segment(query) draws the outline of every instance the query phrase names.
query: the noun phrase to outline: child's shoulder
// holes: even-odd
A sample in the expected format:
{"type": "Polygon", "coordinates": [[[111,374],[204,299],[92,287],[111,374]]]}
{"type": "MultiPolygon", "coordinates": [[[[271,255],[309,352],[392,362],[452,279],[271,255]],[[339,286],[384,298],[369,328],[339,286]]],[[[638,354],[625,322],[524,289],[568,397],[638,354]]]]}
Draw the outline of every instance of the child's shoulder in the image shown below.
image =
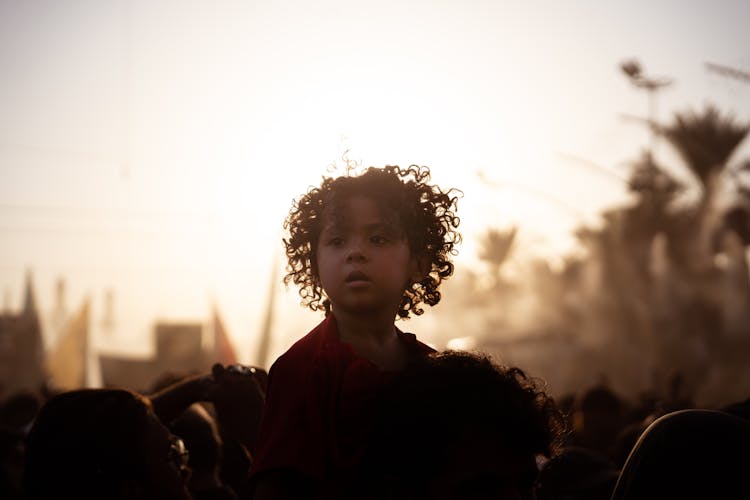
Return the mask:
{"type": "Polygon", "coordinates": [[[296,341],[274,362],[274,366],[303,366],[311,362],[324,349],[324,345],[327,341],[329,336],[326,331],[327,320],[324,320],[301,338],[296,341]]]}
{"type": "Polygon", "coordinates": [[[316,326],[302,337],[295,341],[284,353],[281,357],[288,357],[295,358],[301,356],[309,355],[310,353],[320,349],[323,339],[322,323],[316,326]]]}
{"type": "Polygon", "coordinates": [[[422,355],[427,355],[437,352],[434,348],[418,339],[415,333],[405,332],[400,329],[397,329],[397,333],[402,343],[404,343],[411,354],[422,355]]]}

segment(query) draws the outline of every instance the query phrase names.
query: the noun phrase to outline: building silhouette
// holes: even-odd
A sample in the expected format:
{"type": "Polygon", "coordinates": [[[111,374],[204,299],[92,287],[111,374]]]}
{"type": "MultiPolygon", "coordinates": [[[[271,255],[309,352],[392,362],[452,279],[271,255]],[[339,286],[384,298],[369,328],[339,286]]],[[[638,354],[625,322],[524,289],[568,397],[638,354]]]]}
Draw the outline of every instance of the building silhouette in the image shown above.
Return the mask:
{"type": "Polygon", "coordinates": [[[0,312],[0,399],[21,391],[38,391],[42,389],[46,380],[44,365],[44,346],[41,323],[33,289],[31,272],[27,272],[25,285],[24,300],[21,310],[15,313],[6,311],[0,312]]]}
{"type": "MultiPolygon", "coordinates": [[[[25,391],[41,393],[95,386],[116,387],[148,392],[158,380],[170,375],[176,376],[199,372],[209,372],[213,363],[232,364],[238,362],[234,347],[226,330],[218,306],[214,305],[212,317],[205,321],[158,321],[153,326],[154,356],[145,357],[92,353],[90,333],[95,325],[91,313],[91,300],[87,297],[76,311],[70,314],[65,305],[64,280],[57,280],[55,292],[56,303],[47,315],[39,312],[30,270],[26,276],[23,303],[19,311],[11,311],[8,302],[0,314],[0,402],[13,394],[25,391]],[[91,375],[98,371],[102,381],[95,381],[91,375]]],[[[108,292],[103,328],[105,336],[112,328],[113,319],[111,293],[108,292]]]]}
{"type": "Polygon", "coordinates": [[[230,364],[238,362],[235,352],[224,327],[218,308],[214,307],[213,316],[209,322],[195,321],[191,322],[159,321],[155,323],[153,330],[153,339],[155,343],[155,354],[151,357],[139,357],[105,354],[99,355],[99,360],[103,386],[124,388],[146,393],[150,392],[158,381],[172,376],[177,377],[195,373],[208,373],[214,363],[230,364]]]}

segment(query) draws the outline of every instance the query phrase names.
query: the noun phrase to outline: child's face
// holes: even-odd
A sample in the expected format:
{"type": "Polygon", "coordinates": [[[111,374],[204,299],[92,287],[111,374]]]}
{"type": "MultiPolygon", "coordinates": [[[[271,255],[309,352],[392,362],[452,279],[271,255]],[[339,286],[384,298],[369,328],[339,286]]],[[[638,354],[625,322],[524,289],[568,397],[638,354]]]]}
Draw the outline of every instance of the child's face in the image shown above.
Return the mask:
{"type": "Polygon", "coordinates": [[[341,209],[341,217],[328,216],[324,223],[317,247],[316,265],[321,284],[333,306],[333,310],[358,314],[373,314],[388,313],[395,317],[405,289],[410,281],[420,279],[418,260],[411,254],[408,243],[402,230],[385,220],[375,201],[365,196],[352,196],[341,209]]]}

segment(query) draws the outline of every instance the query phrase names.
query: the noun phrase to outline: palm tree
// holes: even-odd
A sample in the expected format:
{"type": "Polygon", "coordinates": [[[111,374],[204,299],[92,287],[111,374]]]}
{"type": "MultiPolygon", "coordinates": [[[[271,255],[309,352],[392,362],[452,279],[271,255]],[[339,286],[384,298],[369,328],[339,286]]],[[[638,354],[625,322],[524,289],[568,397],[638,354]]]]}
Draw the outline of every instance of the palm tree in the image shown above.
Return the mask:
{"type": "Polygon", "coordinates": [[[502,267],[507,261],[512,252],[517,231],[517,228],[514,226],[506,230],[491,228],[486,231],[480,241],[481,248],[479,254],[479,258],[483,261],[487,263],[490,269],[490,274],[494,280],[496,286],[500,284],[500,271],[502,267]]]}
{"type": "Polygon", "coordinates": [[[750,131],[750,124],[737,122],[732,115],[722,115],[720,111],[712,105],[707,105],[702,112],[689,111],[675,114],[673,123],[667,126],[660,127],[659,131],[677,151],[690,171],[700,182],[706,194],[715,187],[712,183],[716,182],[716,178],[728,167],[729,160],[750,131]]]}
{"type": "Polygon", "coordinates": [[[721,214],[717,206],[717,198],[721,188],[721,182],[725,173],[732,173],[740,167],[730,167],[730,161],[738,148],[750,132],[750,123],[738,123],[732,115],[723,115],[715,106],[709,105],[700,112],[691,111],[675,114],[672,124],[659,127],[658,131],[673,147],[683,160],[685,165],[699,183],[702,193],[696,213],[698,230],[692,243],[693,269],[700,272],[710,268],[713,257],[713,241],[715,234],[721,223],[721,214]]]}

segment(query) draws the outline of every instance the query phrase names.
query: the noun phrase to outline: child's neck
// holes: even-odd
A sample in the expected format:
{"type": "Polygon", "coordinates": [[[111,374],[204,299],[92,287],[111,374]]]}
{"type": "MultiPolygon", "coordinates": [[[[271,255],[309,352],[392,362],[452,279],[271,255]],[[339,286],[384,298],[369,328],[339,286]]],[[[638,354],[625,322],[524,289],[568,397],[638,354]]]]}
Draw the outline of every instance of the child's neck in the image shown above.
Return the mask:
{"type": "Polygon", "coordinates": [[[367,341],[378,344],[386,343],[396,337],[396,331],[392,315],[369,315],[365,316],[338,311],[334,311],[334,315],[336,319],[337,327],[341,340],[347,342],[367,341]]]}
{"type": "Polygon", "coordinates": [[[350,345],[359,355],[368,359],[383,370],[388,371],[400,370],[404,365],[406,360],[405,349],[398,337],[392,315],[379,317],[354,315],[334,311],[340,340],[350,345]]]}

